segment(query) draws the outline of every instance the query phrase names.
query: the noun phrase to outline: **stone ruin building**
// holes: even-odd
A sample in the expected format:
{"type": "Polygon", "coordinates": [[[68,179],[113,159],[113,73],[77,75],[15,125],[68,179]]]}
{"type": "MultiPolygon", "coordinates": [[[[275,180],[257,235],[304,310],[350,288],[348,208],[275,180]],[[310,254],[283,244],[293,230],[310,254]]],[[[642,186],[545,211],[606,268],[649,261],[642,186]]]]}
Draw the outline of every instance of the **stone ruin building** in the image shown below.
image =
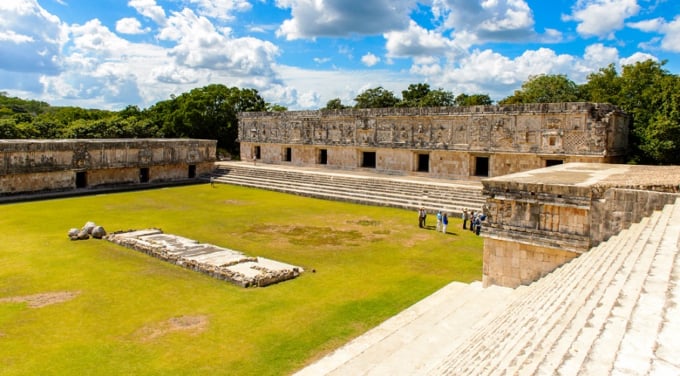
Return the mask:
{"type": "Polygon", "coordinates": [[[590,163],[572,163],[563,165],[512,174],[486,179],[482,183],[486,202],[488,217],[484,224],[483,282],[486,286],[495,285],[514,287],[530,284],[610,238],[680,198],[680,168],[676,166],[652,166],[590,163]]]}
{"type": "Polygon", "coordinates": [[[61,139],[59,140],[0,140],[0,196],[42,192],[67,191],[85,188],[96,188],[140,184],[151,184],[198,178],[202,174],[212,171],[216,153],[216,140],[180,139],[61,139]]]}
{"type": "Polygon", "coordinates": [[[323,167],[352,170],[365,170],[398,175],[420,175],[437,178],[476,180],[571,162],[621,163],[625,158],[628,142],[629,117],[613,105],[593,103],[552,103],[493,106],[361,109],[241,113],[239,117],[239,140],[241,144],[241,159],[249,161],[255,159],[264,163],[323,167]]]}

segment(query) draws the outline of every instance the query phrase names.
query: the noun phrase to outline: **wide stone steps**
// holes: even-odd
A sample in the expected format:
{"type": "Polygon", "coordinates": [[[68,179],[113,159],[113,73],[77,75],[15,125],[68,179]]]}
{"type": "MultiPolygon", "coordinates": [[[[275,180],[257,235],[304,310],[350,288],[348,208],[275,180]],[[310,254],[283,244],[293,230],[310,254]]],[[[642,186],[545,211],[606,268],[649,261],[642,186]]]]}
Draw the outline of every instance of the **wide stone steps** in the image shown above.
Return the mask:
{"type": "Polygon", "coordinates": [[[445,356],[466,336],[484,325],[488,317],[493,317],[504,309],[513,290],[509,288],[497,287],[483,288],[478,281],[469,285],[454,281],[427,298],[405,310],[320,360],[298,372],[296,376],[340,375],[425,375],[432,365],[445,356]]]}
{"type": "Polygon", "coordinates": [[[465,208],[475,208],[480,207],[479,200],[474,200],[457,197],[455,202],[451,204],[450,199],[439,198],[416,198],[412,192],[386,192],[358,185],[351,187],[340,185],[335,186],[307,183],[285,182],[268,178],[253,178],[239,175],[236,179],[231,178],[235,175],[229,175],[229,177],[219,177],[216,181],[224,183],[253,187],[264,188],[270,190],[326,199],[345,201],[374,205],[397,207],[407,209],[412,209],[423,206],[431,210],[445,210],[451,212],[459,213],[465,208]]]}
{"type": "Polygon", "coordinates": [[[299,169],[283,167],[278,168],[249,166],[243,163],[220,164],[211,175],[217,182],[265,189],[311,197],[373,205],[397,207],[412,210],[422,206],[431,211],[442,210],[453,213],[461,213],[464,208],[479,210],[484,204],[484,198],[481,193],[481,186],[467,186],[453,184],[411,181],[390,177],[372,177],[326,172],[312,172],[299,169]]]}
{"type": "Polygon", "coordinates": [[[648,374],[663,370],[680,375],[680,342],[672,332],[680,326],[677,305],[680,292],[676,282],[680,271],[678,252],[678,242],[680,231],[680,203],[669,206],[594,248],[531,285],[516,289],[513,299],[502,313],[467,338],[433,368],[431,374],[470,375],[540,375],[567,374],[605,375],[614,373],[627,374],[648,374]]]}
{"type": "Polygon", "coordinates": [[[267,179],[284,181],[288,183],[302,183],[335,187],[348,187],[369,190],[385,190],[387,184],[390,191],[420,196],[426,196],[439,199],[443,199],[452,194],[462,198],[466,197],[478,202],[481,197],[480,187],[467,187],[442,183],[438,184],[430,183],[416,183],[412,180],[408,181],[400,181],[397,177],[389,178],[366,177],[359,175],[344,175],[335,173],[309,172],[303,170],[279,169],[260,169],[250,168],[244,164],[226,167],[218,167],[215,172],[223,176],[230,174],[235,174],[242,178],[246,176],[258,179],[268,178],[267,179]]]}

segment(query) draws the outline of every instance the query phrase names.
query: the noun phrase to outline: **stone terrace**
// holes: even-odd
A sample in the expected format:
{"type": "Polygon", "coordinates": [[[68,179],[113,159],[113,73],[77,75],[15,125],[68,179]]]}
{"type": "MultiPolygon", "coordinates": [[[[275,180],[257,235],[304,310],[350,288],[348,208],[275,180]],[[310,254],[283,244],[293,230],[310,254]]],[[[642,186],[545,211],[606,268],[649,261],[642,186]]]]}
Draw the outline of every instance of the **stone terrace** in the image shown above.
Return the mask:
{"type": "Polygon", "coordinates": [[[468,285],[453,283],[297,373],[298,376],[309,375],[564,375],[676,375],[680,374],[680,258],[678,254],[678,242],[680,238],[680,200],[614,236],[535,283],[514,289],[493,286],[484,290],[478,282],[468,285]]]}
{"type": "Polygon", "coordinates": [[[479,182],[432,179],[410,176],[390,176],[367,172],[351,172],[335,171],[319,168],[310,168],[276,165],[268,165],[239,162],[217,162],[215,170],[212,175],[216,182],[271,190],[305,196],[371,205],[396,207],[411,210],[415,210],[422,206],[432,212],[439,210],[460,214],[464,208],[480,210],[484,204],[485,200],[481,193],[482,186],[479,182]]]}

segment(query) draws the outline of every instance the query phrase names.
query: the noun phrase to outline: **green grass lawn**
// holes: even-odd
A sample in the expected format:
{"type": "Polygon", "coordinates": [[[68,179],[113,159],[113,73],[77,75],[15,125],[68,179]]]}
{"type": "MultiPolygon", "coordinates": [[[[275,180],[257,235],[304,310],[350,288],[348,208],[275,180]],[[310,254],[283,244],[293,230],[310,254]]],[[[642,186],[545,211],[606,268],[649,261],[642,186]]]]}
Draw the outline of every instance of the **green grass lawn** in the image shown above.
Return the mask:
{"type": "Polygon", "coordinates": [[[482,239],[462,229],[460,219],[451,219],[448,234],[418,228],[416,212],[327,201],[232,186],[208,184],[184,187],[13,204],[0,205],[0,299],[45,293],[69,292],[77,295],[70,300],[34,308],[23,302],[0,302],[0,375],[285,375],[293,372],[350,340],[454,280],[466,282],[481,279],[482,239]],[[303,267],[307,271],[296,279],[263,288],[246,289],[170,264],[102,240],[71,241],[66,237],[69,228],[82,226],[91,220],[111,231],[156,227],[170,233],[303,267]]]}

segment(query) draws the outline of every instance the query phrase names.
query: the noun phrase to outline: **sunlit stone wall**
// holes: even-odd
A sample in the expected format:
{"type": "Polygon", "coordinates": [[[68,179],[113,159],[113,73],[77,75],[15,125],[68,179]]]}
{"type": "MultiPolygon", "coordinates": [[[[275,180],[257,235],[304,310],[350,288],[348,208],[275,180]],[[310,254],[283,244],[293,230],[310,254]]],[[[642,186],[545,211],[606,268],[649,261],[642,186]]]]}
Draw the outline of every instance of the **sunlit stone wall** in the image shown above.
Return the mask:
{"type": "Polygon", "coordinates": [[[73,140],[0,140],[0,189],[2,195],[57,190],[65,190],[112,185],[138,183],[151,183],[193,178],[212,170],[216,154],[216,140],[176,139],[75,139],[73,140]]]}
{"type": "Polygon", "coordinates": [[[251,160],[255,157],[265,163],[307,166],[323,165],[330,168],[355,169],[367,168],[381,172],[396,174],[424,174],[435,177],[471,179],[496,176],[539,168],[558,163],[579,162],[596,162],[611,163],[623,161],[627,148],[629,117],[614,106],[606,104],[584,103],[553,103],[498,106],[447,107],[439,108],[404,108],[295,111],[264,113],[241,113],[239,119],[239,136],[242,160],[251,160]]]}

